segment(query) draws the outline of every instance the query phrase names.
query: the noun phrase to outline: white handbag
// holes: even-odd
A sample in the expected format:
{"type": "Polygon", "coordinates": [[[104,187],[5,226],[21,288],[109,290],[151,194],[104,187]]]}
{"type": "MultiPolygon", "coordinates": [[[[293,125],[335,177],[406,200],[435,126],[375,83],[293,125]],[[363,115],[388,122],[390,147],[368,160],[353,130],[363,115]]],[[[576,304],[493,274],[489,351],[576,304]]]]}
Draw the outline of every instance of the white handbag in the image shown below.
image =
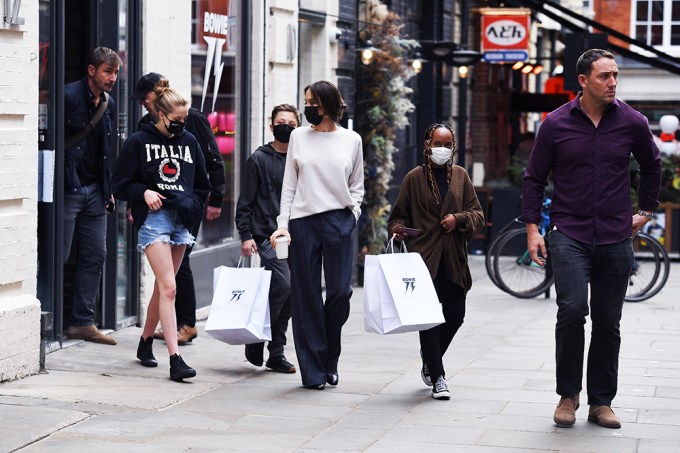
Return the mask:
{"type": "MultiPolygon", "coordinates": [[[[431,276],[420,254],[408,252],[402,242],[403,253],[392,253],[366,256],[364,275],[364,331],[381,334],[391,334],[426,330],[445,322],[442,311],[431,276]]],[[[387,247],[393,249],[393,237],[387,247]]]]}
{"type": "Polygon", "coordinates": [[[241,267],[241,258],[236,268],[221,266],[214,269],[214,293],[205,331],[215,338],[226,343],[235,345],[257,343],[271,340],[271,328],[268,296],[271,277],[271,271],[260,268],[247,268],[241,267]]]}

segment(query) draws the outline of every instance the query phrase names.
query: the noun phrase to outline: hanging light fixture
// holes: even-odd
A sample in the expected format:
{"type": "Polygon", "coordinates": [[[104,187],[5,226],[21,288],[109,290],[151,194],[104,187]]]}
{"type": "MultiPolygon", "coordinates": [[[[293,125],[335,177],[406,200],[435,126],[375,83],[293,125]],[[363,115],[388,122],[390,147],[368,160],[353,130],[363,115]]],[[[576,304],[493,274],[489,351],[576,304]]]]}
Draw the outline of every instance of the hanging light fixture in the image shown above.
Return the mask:
{"type": "Polygon", "coordinates": [[[458,69],[459,75],[462,79],[467,78],[468,72],[469,72],[469,68],[466,66],[460,66],[458,69]]]}
{"type": "Polygon", "coordinates": [[[525,74],[529,74],[534,69],[533,65],[529,64],[526,64],[521,70],[522,73],[525,74]]]}
{"type": "Polygon", "coordinates": [[[512,67],[513,70],[517,70],[521,69],[524,65],[524,62],[520,61],[515,62],[512,67]]]}
{"type": "Polygon", "coordinates": [[[374,47],[370,38],[370,33],[365,29],[359,31],[357,41],[362,45],[355,50],[360,53],[360,60],[362,64],[366,65],[370,65],[374,59],[375,53],[380,50],[374,47]]]}
{"type": "Polygon", "coordinates": [[[539,64],[536,64],[532,70],[531,73],[535,75],[536,75],[540,74],[543,70],[543,66],[539,64]]]}
{"type": "MultiPolygon", "coordinates": [[[[357,49],[360,50],[361,61],[363,65],[369,65],[372,61],[374,56],[374,52],[372,48],[364,48],[365,49],[357,49]]],[[[372,46],[369,40],[367,44],[371,45],[371,47],[373,47],[372,46]]]]}

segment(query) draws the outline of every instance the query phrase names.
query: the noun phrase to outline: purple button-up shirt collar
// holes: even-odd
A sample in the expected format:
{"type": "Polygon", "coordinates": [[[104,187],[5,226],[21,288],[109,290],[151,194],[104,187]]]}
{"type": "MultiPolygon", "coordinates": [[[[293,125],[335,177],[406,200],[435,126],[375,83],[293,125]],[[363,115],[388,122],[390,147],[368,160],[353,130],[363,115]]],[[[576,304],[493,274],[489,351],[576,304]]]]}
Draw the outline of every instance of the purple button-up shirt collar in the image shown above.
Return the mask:
{"type": "Polygon", "coordinates": [[[550,210],[551,224],[573,239],[586,243],[611,244],[621,242],[632,235],[632,205],[630,195],[630,157],[632,153],[640,167],[640,180],[638,194],[640,209],[651,211],[656,208],[661,179],[661,163],[659,151],[653,140],[646,118],[622,101],[616,99],[606,110],[597,127],[581,108],[580,95],[548,115],[539,129],[523,180],[523,213],[521,219],[527,223],[540,224],[540,212],[549,174],[553,177],[554,191],[550,210]]]}

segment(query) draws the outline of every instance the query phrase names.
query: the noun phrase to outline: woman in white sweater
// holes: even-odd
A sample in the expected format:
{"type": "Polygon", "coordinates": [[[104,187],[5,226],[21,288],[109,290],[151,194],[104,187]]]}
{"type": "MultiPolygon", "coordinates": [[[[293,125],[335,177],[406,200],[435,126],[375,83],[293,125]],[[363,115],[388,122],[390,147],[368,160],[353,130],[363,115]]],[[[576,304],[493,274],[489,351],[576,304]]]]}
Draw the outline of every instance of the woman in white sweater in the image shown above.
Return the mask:
{"type": "Polygon", "coordinates": [[[361,211],[360,206],[364,195],[362,141],[359,135],[338,125],[346,106],[337,88],[330,82],[318,81],[305,88],[305,117],[312,127],[299,127],[291,133],[281,195],[280,214],[277,219],[278,228],[270,237],[273,247],[278,236],[286,236],[290,239],[289,262],[291,273],[291,299],[293,332],[303,386],[312,389],[323,390],[326,384],[338,385],[338,361],[341,349],[341,330],[349,315],[349,302],[351,295],[351,269],[353,258],[352,235],[361,211]],[[326,283],[326,301],[322,297],[321,278],[322,264],[326,283]]]}

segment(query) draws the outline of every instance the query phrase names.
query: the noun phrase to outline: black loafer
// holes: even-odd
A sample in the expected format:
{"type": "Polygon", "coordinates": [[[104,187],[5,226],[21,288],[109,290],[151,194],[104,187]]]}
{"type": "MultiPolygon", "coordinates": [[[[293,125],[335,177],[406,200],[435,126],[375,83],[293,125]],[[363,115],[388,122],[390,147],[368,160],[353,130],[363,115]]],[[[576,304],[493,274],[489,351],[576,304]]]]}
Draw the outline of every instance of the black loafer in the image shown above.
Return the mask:
{"type": "Polygon", "coordinates": [[[307,389],[320,390],[324,390],[325,388],[325,383],[320,384],[304,385],[302,386],[307,389]]]}
{"type": "Polygon", "coordinates": [[[339,381],[339,377],[337,372],[333,373],[328,373],[326,376],[326,381],[329,385],[336,386],[337,386],[339,381]]]}

